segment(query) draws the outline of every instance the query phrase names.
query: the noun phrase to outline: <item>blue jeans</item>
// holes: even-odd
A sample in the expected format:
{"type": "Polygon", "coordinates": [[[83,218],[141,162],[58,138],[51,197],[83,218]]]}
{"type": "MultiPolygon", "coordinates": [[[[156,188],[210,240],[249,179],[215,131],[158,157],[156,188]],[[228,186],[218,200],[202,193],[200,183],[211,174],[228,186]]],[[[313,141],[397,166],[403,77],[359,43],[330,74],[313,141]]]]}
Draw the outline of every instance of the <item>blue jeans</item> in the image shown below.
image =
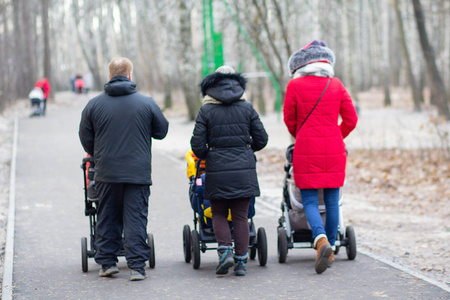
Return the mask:
{"type": "Polygon", "coordinates": [[[339,188],[329,188],[324,190],[324,200],[326,208],[326,225],[324,226],[318,207],[318,189],[302,189],[300,190],[305,213],[307,219],[312,231],[313,238],[317,237],[320,234],[325,234],[331,246],[334,246],[336,238],[339,221],[339,188]]]}

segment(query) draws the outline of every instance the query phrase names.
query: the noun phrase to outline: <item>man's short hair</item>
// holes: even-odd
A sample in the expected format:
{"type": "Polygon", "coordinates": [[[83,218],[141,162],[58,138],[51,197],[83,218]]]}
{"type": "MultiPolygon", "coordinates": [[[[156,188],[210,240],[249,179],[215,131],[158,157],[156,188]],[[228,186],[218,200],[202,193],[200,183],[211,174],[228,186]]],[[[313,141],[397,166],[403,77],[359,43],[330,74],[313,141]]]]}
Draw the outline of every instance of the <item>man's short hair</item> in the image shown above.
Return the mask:
{"type": "Polygon", "coordinates": [[[122,75],[127,76],[131,74],[133,69],[133,65],[131,61],[128,59],[124,57],[116,57],[111,60],[108,67],[109,67],[109,74],[110,78],[117,75],[122,75]]]}

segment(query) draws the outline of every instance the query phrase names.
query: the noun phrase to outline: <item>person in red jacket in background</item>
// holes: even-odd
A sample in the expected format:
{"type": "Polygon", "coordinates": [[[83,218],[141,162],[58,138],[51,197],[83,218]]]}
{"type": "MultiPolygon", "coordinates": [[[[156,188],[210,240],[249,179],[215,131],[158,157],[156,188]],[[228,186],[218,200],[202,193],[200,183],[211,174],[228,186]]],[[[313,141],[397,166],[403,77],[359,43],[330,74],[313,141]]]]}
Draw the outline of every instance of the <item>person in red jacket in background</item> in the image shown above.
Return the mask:
{"type": "Polygon", "coordinates": [[[289,59],[288,66],[293,79],[288,83],[283,110],[285,123],[290,133],[295,139],[293,158],[293,169],[295,182],[300,191],[306,217],[311,228],[314,241],[314,247],[317,251],[315,269],[319,274],[325,271],[334,261],[334,251],[339,219],[339,189],[344,183],[347,154],[343,139],[356,127],[358,117],[350,96],[342,83],[338,78],[334,78],[335,55],[322,41],[314,41],[293,54],[289,59]],[[324,226],[318,208],[318,189],[324,189],[324,199],[326,207],[326,226],[324,226]],[[339,124],[339,115],[343,119],[339,124]]]}
{"type": "Polygon", "coordinates": [[[75,86],[77,95],[78,94],[82,94],[84,89],[85,83],[83,77],[81,75],[77,75],[75,81],[75,86]]]}
{"type": "Polygon", "coordinates": [[[50,93],[51,87],[49,82],[47,78],[42,78],[38,80],[35,85],[36,88],[41,88],[44,94],[44,103],[43,108],[42,115],[45,115],[46,111],[46,103],[50,93]]]}

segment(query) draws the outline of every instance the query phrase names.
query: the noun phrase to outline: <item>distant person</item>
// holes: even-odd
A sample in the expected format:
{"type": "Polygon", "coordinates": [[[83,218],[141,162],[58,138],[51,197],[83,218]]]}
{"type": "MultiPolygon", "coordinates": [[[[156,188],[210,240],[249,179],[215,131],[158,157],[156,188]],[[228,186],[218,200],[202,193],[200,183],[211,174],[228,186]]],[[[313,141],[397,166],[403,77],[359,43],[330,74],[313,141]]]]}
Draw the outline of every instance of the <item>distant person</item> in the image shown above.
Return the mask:
{"type": "Polygon", "coordinates": [[[76,92],[75,83],[76,76],[74,76],[70,78],[70,83],[72,91],[73,92],[75,93],[76,92]]]}
{"type": "Polygon", "coordinates": [[[256,169],[256,158],[254,153],[264,148],[268,141],[268,136],[258,114],[250,102],[246,101],[245,89],[246,85],[246,80],[241,74],[235,73],[234,69],[228,66],[221,66],[212,74],[205,77],[200,84],[203,100],[203,104],[197,116],[191,143],[192,150],[199,159],[206,160],[206,170],[204,198],[210,200],[212,212],[212,223],[214,232],[218,245],[219,264],[216,269],[216,274],[227,274],[230,267],[234,266],[234,273],[237,277],[246,275],[247,268],[249,237],[248,210],[251,198],[260,195],[256,169]],[[227,220],[229,209],[231,210],[235,248],[234,256],[229,224],[227,220]]]}
{"type": "Polygon", "coordinates": [[[75,85],[76,93],[78,94],[82,94],[85,84],[83,77],[81,75],[77,75],[74,83],[75,85]]]}
{"type": "Polygon", "coordinates": [[[38,80],[35,85],[36,88],[41,88],[44,94],[44,101],[43,106],[42,115],[45,115],[46,113],[46,104],[50,94],[51,87],[49,82],[47,78],[42,78],[38,80]]]}
{"type": "Polygon", "coordinates": [[[116,265],[121,247],[123,231],[125,255],[131,274],[130,281],[142,280],[146,278],[145,263],[150,258],[151,250],[146,242],[147,236],[148,199],[150,194],[151,176],[151,149],[152,139],[163,139],[168,131],[168,122],[158,106],[152,98],[144,96],[137,92],[135,83],[131,81],[133,66],[130,60],[122,57],[111,59],[109,66],[109,82],[104,85],[105,92],[90,100],[83,110],[79,130],[79,136],[83,147],[88,154],[94,157],[95,167],[95,181],[99,196],[97,216],[95,261],[102,266],[99,273],[99,277],[108,277],[119,272],[116,265]]]}
{"type": "Polygon", "coordinates": [[[288,66],[293,79],[288,83],[283,110],[284,114],[284,121],[290,133],[295,139],[295,143],[293,155],[293,168],[295,184],[300,189],[301,197],[306,217],[311,228],[314,241],[313,245],[317,252],[315,264],[316,273],[323,273],[334,261],[334,251],[339,219],[339,189],[344,183],[347,154],[343,139],[355,128],[358,118],[350,96],[342,83],[338,78],[334,78],[334,71],[335,55],[324,42],[314,41],[293,54],[289,59],[288,66]],[[326,207],[326,226],[324,227],[318,208],[318,189],[324,189],[324,199],[326,207]],[[338,123],[341,115],[342,122],[338,123]]]}

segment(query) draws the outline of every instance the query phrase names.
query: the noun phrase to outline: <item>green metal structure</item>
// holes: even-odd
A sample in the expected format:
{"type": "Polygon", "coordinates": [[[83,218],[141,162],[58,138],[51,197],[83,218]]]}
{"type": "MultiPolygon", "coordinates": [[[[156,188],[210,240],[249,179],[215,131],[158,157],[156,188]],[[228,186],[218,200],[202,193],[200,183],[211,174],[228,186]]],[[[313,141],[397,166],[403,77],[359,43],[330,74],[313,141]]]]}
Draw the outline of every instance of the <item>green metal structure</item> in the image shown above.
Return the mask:
{"type": "Polygon", "coordinates": [[[213,73],[216,69],[224,64],[223,48],[222,37],[222,33],[214,32],[213,7],[213,0],[203,0],[203,16],[204,38],[204,48],[205,52],[203,57],[202,66],[202,71],[203,77],[208,74],[213,73]]]}
{"type": "MultiPolygon", "coordinates": [[[[223,45],[222,40],[222,33],[218,33],[214,31],[213,8],[213,0],[203,0],[203,15],[204,37],[204,48],[205,52],[202,63],[202,69],[203,77],[213,72],[220,66],[224,64],[223,45]]],[[[274,76],[261,56],[257,48],[253,43],[242,26],[237,16],[231,9],[226,0],[222,0],[222,1],[228,12],[232,17],[239,30],[250,47],[257,60],[264,70],[275,89],[276,95],[276,109],[278,114],[280,114],[281,108],[281,88],[274,76]]]]}

